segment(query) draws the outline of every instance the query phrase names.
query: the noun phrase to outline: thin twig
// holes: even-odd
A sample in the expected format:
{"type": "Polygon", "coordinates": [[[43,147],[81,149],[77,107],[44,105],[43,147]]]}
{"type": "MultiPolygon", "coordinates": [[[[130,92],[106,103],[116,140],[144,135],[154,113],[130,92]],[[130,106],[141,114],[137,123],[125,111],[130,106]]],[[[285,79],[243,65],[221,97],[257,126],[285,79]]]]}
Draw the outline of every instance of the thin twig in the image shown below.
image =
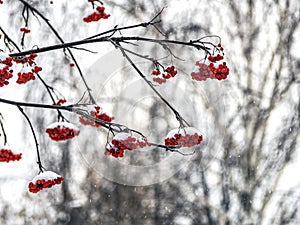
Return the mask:
{"type": "Polygon", "coordinates": [[[115,46],[115,47],[119,48],[123,55],[126,59],[136,71],[140,76],[148,85],[156,94],[172,111],[175,115],[176,119],[179,121],[180,125],[180,127],[184,127],[184,122],[188,127],[189,125],[187,122],[171,104],[159,93],[153,85],[146,77],[141,71],[134,63],[130,57],[128,55],[120,44],[112,42],[115,46]]]}
{"type": "Polygon", "coordinates": [[[4,128],[3,121],[2,123],[3,117],[1,113],[0,114],[0,124],[2,132],[4,139],[4,145],[8,144],[7,143],[7,136],[4,128]]]}
{"type": "Polygon", "coordinates": [[[29,118],[24,111],[22,107],[18,105],[19,106],[17,106],[20,111],[26,119],[29,125],[34,138],[36,148],[37,156],[37,163],[39,167],[39,172],[43,172],[43,169],[45,169],[42,165],[40,156],[39,147],[39,143],[38,143],[36,135],[32,124],[29,118]]]}

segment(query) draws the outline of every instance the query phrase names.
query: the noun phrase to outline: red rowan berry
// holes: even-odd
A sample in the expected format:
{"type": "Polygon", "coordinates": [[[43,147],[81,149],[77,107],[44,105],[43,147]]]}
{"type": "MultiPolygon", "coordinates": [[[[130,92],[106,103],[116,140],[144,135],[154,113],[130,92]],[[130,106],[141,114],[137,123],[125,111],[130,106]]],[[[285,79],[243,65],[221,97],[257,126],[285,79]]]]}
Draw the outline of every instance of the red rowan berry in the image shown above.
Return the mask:
{"type": "Polygon", "coordinates": [[[55,105],[60,106],[65,103],[66,103],[66,99],[59,99],[57,103],[53,105],[55,105]]]}
{"type": "Polygon", "coordinates": [[[20,27],[20,31],[26,34],[31,32],[31,30],[25,27],[21,28],[20,27]]]}
{"type": "Polygon", "coordinates": [[[152,75],[159,75],[160,74],[160,70],[158,69],[156,69],[152,71],[152,75]]]}

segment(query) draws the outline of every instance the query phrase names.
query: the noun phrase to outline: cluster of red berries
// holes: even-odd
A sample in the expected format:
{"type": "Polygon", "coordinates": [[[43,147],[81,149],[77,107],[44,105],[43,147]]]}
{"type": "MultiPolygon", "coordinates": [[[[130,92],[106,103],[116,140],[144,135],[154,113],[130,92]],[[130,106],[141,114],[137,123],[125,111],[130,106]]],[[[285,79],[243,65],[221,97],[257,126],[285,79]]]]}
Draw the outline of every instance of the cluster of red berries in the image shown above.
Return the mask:
{"type": "Polygon", "coordinates": [[[16,82],[19,84],[24,84],[31,80],[35,80],[37,78],[34,75],[34,73],[37,73],[41,71],[42,69],[42,68],[38,66],[34,66],[33,68],[31,67],[23,67],[21,70],[18,74],[18,78],[16,82]]]}
{"type": "Polygon", "coordinates": [[[24,84],[31,80],[35,80],[36,79],[33,73],[37,73],[43,70],[40,66],[34,65],[35,63],[34,61],[38,54],[34,54],[20,58],[12,58],[8,55],[1,51],[0,54],[0,87],[2,87],[9,84],[8,80],[13,77],[13,70],[10,68],[13,66],[13,62],[17,63],[18,64],[28,64],[22,68],[18,74],[18,78],[16,82],[16,83],[20,84],[24,84]]]}
{"type": "MultiPolygon", "coordinates": [[[[90,111],[90,115],[96,119],[103,120],[101,121],[111,122],[114,118],[115,117],[111,117],[105,113],[103,113],[100,106],[96,105],[93,110],[90,111]]],[[[100,123],[99,125],[94,119],[94,121],[89,119],[82,116],[80,116],[79,119],[80,123],[82,123],[84,125],[89,125],[95,127],[100,127],[100,123]]]]}
{"type": "Polygon", "coordinates": [[[38,55],[36,54],[32,54],[30,55],[18,58],[14,58],[13,61],[17,63],[23,64],[27,63],[31,66],[35,63],[34,61],[38,55]]]}
{"type": "Polygon", "coordinates": [[[1,51],[0,52],[0,63],[4,64],[10,67],[12,67],[13,63],[13,59],[8,55],[5,53],[1,51]]]}
{"type": "Polygon", "coordinates": [[[12,71],[7,65],[0,63],[0,87],[4,87],[2,86],[7,85],[9,84],[9,82],[8,80],[13,77],[12,71]]]}
{"type": "Polygon", "coordinates": [[[57,122],[52,124],[47,127],[46,132],[52,140],[57,141],[62,141],[71,139],[79,135],[80,131],[76,126],[70,123],[66,122],[57,122]]]}
{"type": "Polygon", "coordinates": [[[16,154],[11,150],[5,147],[0,147],[0,162],[4,162],[15,161],[17,160],[18,161],[21,159],[22,155],[22,153],[16,154]]]}
{"type": "Polygon", "coordinates": [[[3,2],[4,1],[0,0],[0,4],[3,4],[3,2]]]}
{"type": "Polygon", "coordinates": [[[64,179],[63,177],[53,172],[49,171],[46,171],[38,175],[29,183],[28,187],[30,192],[35,193],[39,192],[40,191],[45,188],[50,188],[55,185],[57,184],[61,184],[64,179]]]}
{"type": "Polygon", "coordinates": [[[197,60],[195,65],[198,66],[196,70],[193,72],[191,74],[193,80],[202,81],[203,81],[209,78],[213,79],[214,76],[212,72],[206,64],[202,63],[201,63],[198,61],[197,60]]]}
{"type": "Polygon", "coordinates": [[[153,76],[153,81],[159,84],[165,83],[167,79],[169,79],[173,77],[177,74],[177,71],[174,66],[169,66],[169,68],[168,66],[162,74],[158,68],[152,71],[152,75],[156,76],[154,78],[153,76]]]}
{"type": "Polygon", "coordinates": [[[13,74],[12,75],[13,70],[10,68],[13,64],[12,62],[12,58],[8,56],[8,55],[1,51],[0,54],[0,87],[2,87],[9,84],[8,80],[11,78],[12,78],[13,74]]]}
{"type": "Polygon", "coordinates": [[[57,103],[54,105],[60,106],[68,101],[65,100],[67,99],[62,98],[64,99],[59,99],[57,103]]]}
{"type": "Polygon", "coordinates": [[[25,27],[21,28],[20,27],[20,31],[26,34],[26,33],[30,33],[31,31],[31,30],[25,27]]]}
{"type": "Polygon", "coordinates": [[[84,18],[83,19],[84,22],[88,23],[92,22],[96,22],[100,20],[101,19],[108,19],[110,16],[110,14],[107,14],[103,11],[105,11],[105,7],[99,6],[97,6],[95,11],[91,14],[84,18]]]}
{"type": "Polygon", "coordinates": [[[33,66],[35,67],[31,70],[35,73],[39,73],[38,72],[42,71],[42,67],[38,66],[33,66]]]}
{"type": "Polygon", "coordinates": [[[224,59],[224,57],[222,55],[218,54],[215,56],[211,56],[213,55],[208,56],[208,60],[213,63],[217,63],[215,62],[220,61],[224,59]]]}
{"type": "Polygon", "coordinates": [[[175,129],[169,132],[165,139],[165,145],[168,146],[186,147],[190,147],[198,145],[202,142],[203,138],[201,134],[200,134],[198,130],[192,127],[187,127],[185,128],[175,129]]]}
{"type": "Polygon", "coordinates": [[[18,58],[14,58],[13,61],[18,64],[26,64],[26,66],[24,66],[18,74],[18,78],[16,82],[19,84],[24,84],[31,80],[35,80],[36,78],[34,74],[36,74],[41,71],[42,71],[42,67],[35,65],[34,59],[35,60],[37,56],[37,54],[32,54],[30,55],[18,58]]]}
{"type": "Polygon", "coordinates": [[[137,148],[142,148],[150,145],[146,140],[142,139],[138,139],[130,134],[125,132],[121,132],[114,136],[114,137],[111,142],[112,143],[107,144],[107,146],[105,150],[105,155],[110,155],[116,158],[125,156],[124,155],[124,151],[127,150],[133,150],[137,148]]]}
{"type": "MultiPolygon", "coordinates": [[[[223,55],[218,54],[215,56],[211,55],[207,57],[208,61],[202,63],[198,61],[196,62],[196,66],[197,66],[195,71],[191,73],[192,79],[199,81],[203,81],[209,78],[212,79],[217,79],[219,80],[226,79],[229,74],[229,69],[226,64],[226,62],[222,62],[223,58],[224,59],[223,55]]],[[[223,48],[220,43],[217,47],[218,47],[219,51],[223,52],[223,48]]]]}

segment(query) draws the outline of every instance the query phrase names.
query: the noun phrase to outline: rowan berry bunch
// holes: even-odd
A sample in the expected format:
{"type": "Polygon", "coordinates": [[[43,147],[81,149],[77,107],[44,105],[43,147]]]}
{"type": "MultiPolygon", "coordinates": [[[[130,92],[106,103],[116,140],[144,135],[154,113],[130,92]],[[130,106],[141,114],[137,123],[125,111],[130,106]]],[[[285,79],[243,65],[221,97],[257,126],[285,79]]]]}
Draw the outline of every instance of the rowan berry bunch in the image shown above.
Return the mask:
{"type": "Polygon", "coordinates": [[[19,161],[22,157],[22,153],[18,153],[18,154],[13,152],[9,147],[0,147],[0,162],[6,162],[15,161],[19,161]]]}
{"type": "Polygon", "coordinates": [[[72,124],[68,122],[55,122],[47,127],[46,132],[52,140],[57,141],[62,141],[71,139],[79,135],[80,131],[79,128],[72,124]]]}
{"type": "Polygon", "coordinates": [[[179,147],[177,146],[184,147],[192,147],[198,145],[202,142],[203,138],[199,131],[195,128],[191,127],[183,127],[185,128],[174,129],[170,131],[167,135],[165,139],[165,145],[168,146],[179,147]]]}
{"type": "Polygon", "coordinates": [[[221,54],[214,55],[210,55],[205,59],[203,63],[198,61],[196,61],[196,66],[195,71],[191,73],[192,79],[195,80],[200,81],[204,81],[208,79],[208,78],[213,79],[221,80],[226,79],[229,74],[229,69],[227,66],[226,62],[223,61],[224,57],[224,50],[220,43],[218,44],[216,48],[218,50],[214,52],[221,52],[221,54]]]}
{"type": "MultiPolygon", "coordinates": [[[[92,105],[87,108],[91,108],[93,109],[89,111],[89,114],[96,119],[98,119],[106,122],[110,122],[115,118],[108,115],[104,112],[103,111],[101,107],[97,105],[92,105]]],[[[98,123],[94,120],[89,119],[82,116],[79,117],[79,122],[83,124],[83,125],[87,125],[92,126],[97,128],[100,127],[99,123],[98,123]]]]}
{"type": "Polygon", "coordinates": [[[100,20],[101,19],[108,19],[110,16],[110,14],[107,14],[103,11],[105,11],[105,7],[101,6],[97,6],[95,11],[94,11],[90,14],[87,16],[83,18],[83,21],[87,23],[94,22],[96,22],[100,20]]]}
{"type": "Polygon", "coordinates": [[[9,56],[3,52],[0,52],[0,87],[2,87],[9,84],[9,79],[13,77],[13,71],[12,66],[14,65],[14,61],[17,64],[23,64],[23,66],[18,74],[18,78],[16,82],[16,83],[20,84],[24,84],[31,80],[35,80],[36,79],[34,74],[36,74],[42,71],[42,67],[35,65],[34,61],[38,54],[34,54],[27,56],[19,58],[13,58],[9,56]]]}
{"type": "Polygon", "coordinates": [[[0,63],[6,65],[10,67],[12,67],[13,63],[13,58],[11,57],[7,54],[0,50],[0,63]]]}
{"type": "Polygon", "coordinates": [[[63,177],[51,171],[45,171],[34,177],[32,181],[30,182],[28,186],[29,192],[36,193],[42,190],[43,189],[50,188],[55,185],[61,184],[64,179],[63,177]]]}
{"type": "Polygon", "coordinates": [[[177,73],[177,71],[173,65],[172,66],[168,66],[164,71],[162,74],[159,69],[159,68],[154,69],[152,72],[153,77],[153,81],[159,84],[165,83],[168,79],[175,77],[175,76],[177,73]]]}
{"type": "Polygon", "coordinates": [[[116,158],[125,156],[124,155],[124,151],[127,150],[133,150],[138,148],[142,148],[148,146],[150,146],[150,143],[149,143],[145,140],[143,138],[139,139],[133,136],[132,134],[124,132],[121,132],[114,136],[114,137],[111,142],[107,144],[105,151],[105,155],[110,155],[116,158]]]}
{"type": "Polygon", "coordinates": [[[2,86],[10,84],[8,80],[13,77],[12,70],[10,70],[9,66],[6,65],[2,63],[0,63],[0,87],[4,87],[2,86]]]}
{"type": "Polygon", "coordinates": [[[29,64],[31,66],[35,64],[35,59],[36,59],[38,55],[36,54],[32,54],[28,55],[20,57],[13,58],[13,61],[17,63],[18,64],[29,64]]]}
{"type": "Polygon", "coordinates": [[[42,68],[38,66],[30,67],[32,66],[26,66],[21,69],[21,70],[18,74],[18,78],[16,82],[19,84],[24,84],[30,81],[31,80],[35,80],[36,78],[34,74],[36,74],[41,71],[42,71],[42,68]]]}
{"type": "Polygon", "coordinates": [[[12,68],[11,68],[13,64],[12,62],[12,58],[8,55],[1,51],[0,52],[0,87],[2,87],[9,84],[9,82],[8,80],[13,77],[12,71],[13,72],[12,68]]]}

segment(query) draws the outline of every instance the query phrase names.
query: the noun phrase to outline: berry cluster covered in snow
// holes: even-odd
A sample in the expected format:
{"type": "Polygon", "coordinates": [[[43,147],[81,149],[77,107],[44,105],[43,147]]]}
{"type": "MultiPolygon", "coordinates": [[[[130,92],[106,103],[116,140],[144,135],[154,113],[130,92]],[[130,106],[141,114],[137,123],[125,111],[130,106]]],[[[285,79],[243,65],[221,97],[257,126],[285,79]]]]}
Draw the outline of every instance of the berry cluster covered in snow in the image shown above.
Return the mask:
{"type": "Polygon", "coordinates": [[[179,147],[192,147],[198,145],[202,142],[203,138],[199,131],[195,128],[191,127],[186,127],[184,128],[174,129],[170,131],[167,135],[165,139],[165,144],[166,146],[179,147]]]}
{"type": "MultiPolygon", "coordinates": [[[[219,54],[215,55],[209,55],[207,59],[202,63],[198,61],[195,63],[196,67],[194,71],[191,74],[193,80],[202,81],[204,81],[208,79],[214,79],[221,80],[226,79],[229,74],[229,69],[227,66],[226,62],[223,61],[224,57],[223,55],[219,54]]],[[[223,53],[223,48],[220,43],[217,47],[219,51],[223,53]]]]}
{"type": "Polygon", "coordinates": [[[114,137],[110,143],[108,144],[107,145],[105,151],[105,155],[110,155],[116,158],[125,156],[124,155],[124,151],[127,150],[133,150],[137,148],[142,148],[150,145],[147,141],[143,139],[139,139],[133,136],[132,134],[124,132],[121,132],[114,136],[114,137]]]}
{"type": "Polygon", "coordinates": [[[166,68],[162,74],[158,68],[152,71],[152,75],[154,76],[153,79],[153,81],[159,84],[165,83],[168,79],[175,77],[175,76],[177,73],[177,71],[174,66],[170,66],[166,68]]]}
{"type": "Polygon", "coordinates": [[[51,139],[55,141],[62,141],[74,138],[74,137],[79,135],[80,131],[76,126],[70,123],[66,122],[55,122],[47,127],[46,131],[51,139]]]}
{"type": "Polygon", "coordinates": [[[15,161],[19,161],[21,159],[22,155],[22,153],[18,153],[18,154],[13,151],[8,147],[2,146],[0,146],[0,162],[6,162],[15,161]]]}
{"type": "Polygon", "coordinates": [[[57,184],[61,184],[64,179],[63,177],[51,171],[45,171],[40,174],[34,177],[32,181],[29,183],[28,187],[30,192],[35,193],[36,193],[46,188],[50,188],[55,185],[57,184]]]}
{"type": "MultiPolygon", "coordinates": [[[[104,112],[102,110],[100,106],[96,105],[93,105],[88,107],[92,109],[89,112],[90,115],[96,119],[102,120],[106,122],[110,122],[115,118],[108,115],[104,112]]],[[[100,127],[100,125],[94,121],[89,119],[82,116],[80,116],[79,119],[80,123],[84,124],[82,125],[87,125],[95,127],[100,127]]]]}

